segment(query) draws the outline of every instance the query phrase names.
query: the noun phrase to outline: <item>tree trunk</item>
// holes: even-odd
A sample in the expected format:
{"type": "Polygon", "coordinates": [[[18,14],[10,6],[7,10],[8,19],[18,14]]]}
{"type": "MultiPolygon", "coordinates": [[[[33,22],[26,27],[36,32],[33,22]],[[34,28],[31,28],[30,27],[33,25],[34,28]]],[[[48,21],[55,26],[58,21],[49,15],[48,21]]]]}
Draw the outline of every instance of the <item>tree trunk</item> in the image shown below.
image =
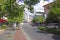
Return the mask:
{"type": "Polygon", "coordinates": [[[41,23],[39,23],[39,26],[41,26],[41,23]]]}
{"type": "Polygon", "coordinates": [[[17,25],[16,21],[15,23],[14,21],[12,24],[12,29],[15,29],[17,25]]]}
{"type": "Polygon", "coordinates": [[[0,23],[0,26],[2,26],[2,23],[0,23]]]}
{"type": "Polygon", "coordinates": [[[19,24],[18,22],[18,29],[21,25],[20,22],[19,24]]]}
{"type": "Polygon", "coordinates": [[[45,23],[45,27],[47,27],[47,23],[45,23]]]}

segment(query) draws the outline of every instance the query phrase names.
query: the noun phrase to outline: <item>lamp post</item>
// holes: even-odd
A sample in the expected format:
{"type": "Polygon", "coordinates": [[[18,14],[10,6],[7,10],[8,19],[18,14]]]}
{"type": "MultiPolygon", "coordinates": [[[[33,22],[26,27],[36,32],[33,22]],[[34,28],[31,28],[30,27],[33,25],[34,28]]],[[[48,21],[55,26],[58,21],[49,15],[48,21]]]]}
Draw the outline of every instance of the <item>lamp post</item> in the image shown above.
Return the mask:
{"type": "Polygon", "coordinates": [[[0,5],[0,12],[1,10],[1,3],[0,5]]]}
{"type": "MultiPolygon", "coordinates": [[[[0,3],[0,15],[1,13],[1,7],[2,5],[0,3]]],[[[0,21],[0,26],[2,26],[2,25],[0,21]]],[[[1,17],[0,16],[0,18],[1,18],[1,17]]]]}
{"type": "Polygon", "coordinates": [[[2,4],[0,4],[0,19],[1,17],[1,8],[2,4]]]}

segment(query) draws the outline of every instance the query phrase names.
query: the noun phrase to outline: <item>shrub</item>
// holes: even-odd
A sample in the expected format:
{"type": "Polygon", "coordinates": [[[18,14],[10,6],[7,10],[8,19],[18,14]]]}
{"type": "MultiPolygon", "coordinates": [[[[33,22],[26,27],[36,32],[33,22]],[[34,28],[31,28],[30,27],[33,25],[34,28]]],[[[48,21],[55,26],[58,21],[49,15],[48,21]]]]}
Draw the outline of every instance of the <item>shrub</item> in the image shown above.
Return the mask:
{"type": "Polygon", "coordinates": [[[2,29],[6,28],[6,25],[2,25],[1,27],[0,25],[0,29],[2,29]]]}
{"type": "Polygon", "coordinates": [[[52,28],[42,27],[38,27],[39,30],[45,31],[51,33],[60,35],[60,28],[52,28]]]}
{"type": "Polygon", "coordinates": [[[56,0],[51,6],[51,8],[49,10],[48,15],[46,20],[48,23],[51,22],[59,23],[59,28],[60,26],[60,1],[58,0],[56,0]]]}
{"type": "Polygon", "coordinates": [[[37,16],[31,21],[34,22],[41,22],[41,23],[45,21],[44,17],[42,16],[37,16]]]}

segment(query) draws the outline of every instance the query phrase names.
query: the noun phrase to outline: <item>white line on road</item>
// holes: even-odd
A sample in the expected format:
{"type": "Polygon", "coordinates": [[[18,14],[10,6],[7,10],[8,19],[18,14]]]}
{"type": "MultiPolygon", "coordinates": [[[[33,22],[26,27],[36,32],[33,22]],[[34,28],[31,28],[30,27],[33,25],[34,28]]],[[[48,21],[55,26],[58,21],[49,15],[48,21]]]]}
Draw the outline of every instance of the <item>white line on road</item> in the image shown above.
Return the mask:
{"type": "Polygon", "coordinates": [[[27,40],[31,40],[30,39],[24,31],[22,27],[21,28],[22,32],[23,32],[27,39],[27,40]]]}

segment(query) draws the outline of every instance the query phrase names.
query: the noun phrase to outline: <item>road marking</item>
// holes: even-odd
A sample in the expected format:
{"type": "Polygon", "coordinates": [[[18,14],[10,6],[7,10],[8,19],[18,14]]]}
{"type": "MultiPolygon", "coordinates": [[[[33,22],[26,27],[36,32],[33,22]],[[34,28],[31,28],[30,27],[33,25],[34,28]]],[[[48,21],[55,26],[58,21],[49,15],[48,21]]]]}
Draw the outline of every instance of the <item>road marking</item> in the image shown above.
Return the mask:
{"type": "Polygon", "coordinates": [[[31,40],[30,39],[24,31],[22,27],[21,28],[22,32],[23,32],[27,39],[27,40],[31,40]]]}

